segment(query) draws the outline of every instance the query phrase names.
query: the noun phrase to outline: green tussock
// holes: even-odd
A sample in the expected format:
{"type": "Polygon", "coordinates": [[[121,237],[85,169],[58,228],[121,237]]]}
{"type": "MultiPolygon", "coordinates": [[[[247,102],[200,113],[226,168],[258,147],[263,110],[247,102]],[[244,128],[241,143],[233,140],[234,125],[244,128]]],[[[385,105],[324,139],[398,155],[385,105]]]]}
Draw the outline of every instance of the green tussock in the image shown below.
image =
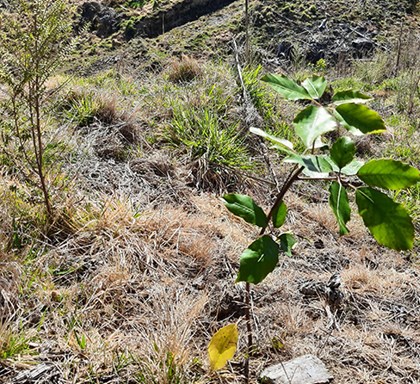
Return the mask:
{"type": "Polygon", "coordinates": [[[228,124],[224,124],[216,113],[209,109],[204,108],[195,110],[185,108],[180,104],[173,105],[173,119],[164,131],[163,136],[169,146],[174,147],[178,147],[190,156],[191,160],[204,159],[209,163],[216,165],[222,165],[235,168],[246,169],[252,168],[252,163],[243,139],[238,130],[238,125],[232,123],[228,124]]]}

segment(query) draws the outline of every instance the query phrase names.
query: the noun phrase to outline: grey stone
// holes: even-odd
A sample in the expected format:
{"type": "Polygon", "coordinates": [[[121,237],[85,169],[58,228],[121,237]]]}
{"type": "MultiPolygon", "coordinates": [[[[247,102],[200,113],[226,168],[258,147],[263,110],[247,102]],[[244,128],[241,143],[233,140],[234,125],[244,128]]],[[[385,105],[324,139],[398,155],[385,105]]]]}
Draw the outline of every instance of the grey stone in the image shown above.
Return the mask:
{"type": "Polygon", "coordinates": [[[356,56],[360,57],[360,58],[365,56],[370,53],[374,50],[374,42],[369,38],[356,38],[351,42],[352,46],[355,50],[356,56]]]}
{"type": "Polygon", "coordinates": [[[119,17],[114,9],[110,7],[105,6],[97,2],[84,2],[81,7],[81,12],[82,24],[89,21],[91,30],[96,32],[97,36],[103,38],[107,37],[111,35],[117,31],[119,27],[119,17]]]}
{"type": "Polygon", "coordinates": [[[260,375],[260,382],[266,384],[321,384],[330,383],[333,377],[321,360],[315,356],[311,355],[304,355],[283,363],[270,366],[263,370],[263,371],[260,375]]]}

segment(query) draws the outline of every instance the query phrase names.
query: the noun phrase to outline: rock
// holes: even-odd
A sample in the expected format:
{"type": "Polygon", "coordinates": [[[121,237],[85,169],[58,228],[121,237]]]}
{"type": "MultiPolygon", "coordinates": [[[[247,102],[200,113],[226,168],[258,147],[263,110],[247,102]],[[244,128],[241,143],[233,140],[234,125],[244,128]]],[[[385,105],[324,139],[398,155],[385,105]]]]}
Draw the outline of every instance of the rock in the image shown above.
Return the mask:
{"type": "Polygon", "coordinates": [[[81,15],[83,23],[89,22],[91,25],[91,30],[96,31],[97,36],[103,38],[107,37],[118,31],[119,25],[119,19],[115,10],[114,9],[103,5],[97,2],[85,2],[81,7],[81,15]]]}
{"type": "Polygon", "coordinates": [[[355,38],[351,43],[351,44],[355,51],[356,57],[361,58],[371,53],[374,49],[374,43],[371,39],[367,38],[355,38]]]}
{"type": "Polygon", "coordinates": [[[331,382],[333,378],[332,374],[327,369],[323,362],[315,356],[311,355],[304,355],[281,364],[277,364],[264,369],[260,376],[260,382],[266,384],[323,384],[331,382]]]}

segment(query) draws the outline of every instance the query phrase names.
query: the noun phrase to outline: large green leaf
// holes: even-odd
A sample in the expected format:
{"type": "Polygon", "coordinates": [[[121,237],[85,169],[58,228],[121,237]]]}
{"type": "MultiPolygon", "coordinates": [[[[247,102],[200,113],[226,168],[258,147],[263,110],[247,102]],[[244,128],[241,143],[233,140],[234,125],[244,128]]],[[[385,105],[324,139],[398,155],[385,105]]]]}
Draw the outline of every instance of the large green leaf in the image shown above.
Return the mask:
{"type": "Polygon", "coordinates": [[[275,228],[280,228],[284,223],[286,218],[287,212],[287,207],[285,203],[281,201],[281,204],[274,209],[272,216],[272,221],[275,228]]]}
{"type": "Polygon", "coordinates": [[[294,100],[311,99],[311,97],[303,87],[294,81],[283,75],[279,75],[267,74],[262,79],[262,81],[267,82],[271,87],[288,100],[294,100]]]}
{"type": "Polygon", "coordinates": [[[264,280],[264,279],[269,273],[273,271],[278,262],[279,248],[278,244],[269,236],[265,235],[252,243],[242,254],[240,258],[240,267],[236,282],[243,281],[256,284],[264,280]]]}
{"type": "Polygon", "coordinates": [[[276,145],[276,147],[284,152],[289,154],[293,154],[294,153],[293,148],[293,143],[285,139],[282,139],[268,133],[258,128],[252,127],[251,126],[250,131],[251,132],[264,138],[276,145]]]}
{"type": "Polygon", "coordinates": [[[224,368],[228,360],[232,359],[235,353],[237,348],[238,336],[238,329],[236,324],[228,324],[217,331],[213,336],[208,346],[208,354],[210,362],[211,369],[214,371],[224,368]]]}
{"type": "Polygon", "coordinates": [[[316,139],[326,132],[333,131],[336,127],[336,121],[328,112],[325,108],[310,105],[299,113],[294,120],[294,124],[296,132],[307,148],[312,148],[316,139]]]}
{"type": "Polygon", "coordinates": [[[346,129],[355,134],[361,134],[359,133],[367,134],[378,133],[386,130],[385,123],[377,112],[370,109],[364,105],[353,103],[345,103],[337,106],[336,111],[338,119],[346,129]]]}
{"type": "Polygon", "coordinates": [[[334,181],[330,186],[329,191],[330,192],[329,199],[329,204],[333,211],[336,217],[337,221],[339,225],[339,229],[340,235],[344,235],[350,232],[346,226],[346,224],[350,219],[351,211],[350,207],[347,193],[344,187],[338,182],[334,181]]]}
{"type": "Polygon", "coordinates": [[[327,155],[323,155],[323,156],[330,164],[332,168],[332,171],[336,172],[340,172],[342,174],[350,176],[356,175],[358,171],[364,164],[364,162],[360,160],[355,159],[353,160],[348,164],[342,168],[340,169],[334,161],[327,155]]]}
{"type": "Polygon", "coordinates": [[[359,169],[357,176],[368,185],[382,188],[390,190],[398,190],[406,188],[420,182],[420,171],[417,169],[407,164],[391,159],[381,159],[377,160],[371,160],[359,169]]]}
{"type": "MultiPolygon", "coordinates": [[[[328,160],[328,157],[324,155],[307,155],[303,156],[297,155],[293,155],[286,157],[283,161],[287,163],[293,163],[301,165],[305,167],[305,169],[312,173],[318,173],[323,175],[327,175],[333,169],[331,164],[328,160]]],[[[321,177],[320,174],[316,176],[321,177]]]]}
{"type": "Polygon", "coordinates": [[[331,148],[330,155],[335,164],[341,169],[351,162],[353,159],[356,151],[356,147],[353,141],[348,137],[340,137],[333,145],[331,148]]]}
{"type": "Polygon", "coordinates": [[[363,166],[364,162],[359,160],[354,160],[341,169],[341,173],[349,176],[354,175],[356,175],[360,168],[363,166]]]}
{"type": "Polygon", "coordinates": [[[296,244],[296,240],[292,234],[288,233],[284,233],[279,236],[280,241],[280,248],[287,256],[291,257],[292,255],[292,250],[295,244],[296,244]]]}
{"type": "Polygon", "coordinates": [[[338,92],[333,96],[332,100],[335,105],[337,105],[349,103],[357,103],[355,104],[365,103],[373,98],[370,97],[370,96],[363,94],[358,91],[350,90],[338,92]]]}
{"type": "Polygon", "coordinates": [[[363,219],[364,223],[378,243],[392,249],[399,250],[407,250],[413,248],[414,236],[414,227],[411,219],[407,211],[402,205],[395,202],[385,194],[379,191],[369,187],[358,188],[356,195],[356,202],[358,207],[359,213],[363,219]]]}
{"type": "Polygon", "coordinates": [[[249,223],[256,225],[260,227],[264,227],[268,224],[268,219],[261,207],[258,206],[254,200],[250,197],[246,195],[236,194],[227,194],[222,197],[225,201],[225,205],[229,211],[236,215],[240,217],[249,223]]]}
{"type": "Polygon", "coordinates": [[[311,77],[306,79],[302,82],[302,86],[306,89],[308,93],[313,99],[317,99],[321,98],[327,86],[327,82],[324,77],[314,75],[311,77]]]}

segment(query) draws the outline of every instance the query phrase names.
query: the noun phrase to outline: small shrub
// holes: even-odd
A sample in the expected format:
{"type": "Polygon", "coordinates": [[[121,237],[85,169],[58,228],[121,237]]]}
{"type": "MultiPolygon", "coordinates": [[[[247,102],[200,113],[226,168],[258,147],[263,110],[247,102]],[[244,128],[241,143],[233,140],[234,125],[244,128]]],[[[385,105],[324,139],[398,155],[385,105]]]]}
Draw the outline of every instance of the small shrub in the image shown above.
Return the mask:
{"type": "Polygon", "coordinates": [[[48,132],[51,128],[48,114],[50,110],[50,99],[46,85],[49,79],[62,64],[72,46],[69,39],[72,29],[69,4],[63,0],[44,0],[29,2],[22,0],[16,0],[0,10],[0,23],[2,27],[0,34],[0,82],[3,86],[7,97],[4,117],[1,123],[1,150],[4,155],[12,159],[27,183],[35,187],[34,189],[42,192],[43,198],[43,203],[49,222],[53,222],[53,203],[51,197],[51,189],[52,185],[48,183],[48,171],[45,165],[45,145],[51,138],[46,137],[48,132]]]}

